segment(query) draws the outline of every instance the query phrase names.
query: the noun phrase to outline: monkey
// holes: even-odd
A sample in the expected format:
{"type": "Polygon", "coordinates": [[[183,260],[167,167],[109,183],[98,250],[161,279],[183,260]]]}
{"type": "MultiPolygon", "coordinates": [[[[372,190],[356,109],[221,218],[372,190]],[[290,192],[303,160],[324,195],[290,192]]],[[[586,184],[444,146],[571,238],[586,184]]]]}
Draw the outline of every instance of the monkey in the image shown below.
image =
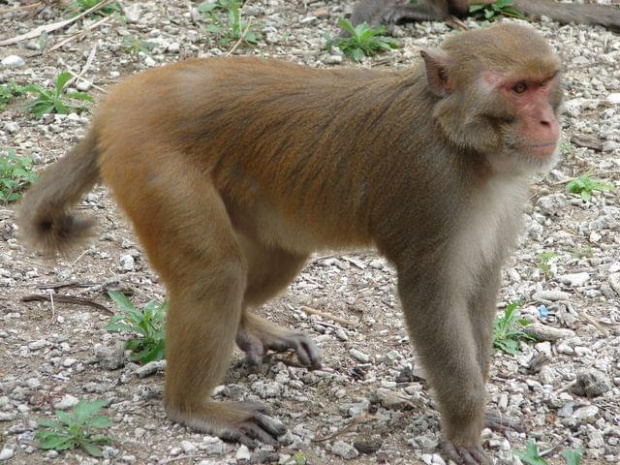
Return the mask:
{"type": "MultiPolygon", "coordinates": [[[[374,26],[382,23],[389,24],[418,21],[446,21],[450,16],[463,17],[468,16],[470,4],[494,3],[494,0],[420,0],[414,3],[407,0],[362,0],[354,6],[351,18],[352,25],[357,25],[365,22],[374,26]]],[[[597,25],[601,25],[614,31],[620,32],[620,9],[607,5],[568,3],[557,3],[552,0],[514,0],[514,8],[535,19],[545,16],[561,23],[579,23],[597,25]]]]}
{"type": "Polygon", "coordinates": [[[75,215],[71,207],[101,180],[130,220],[154,270],[165,284],[168,301],[164,403],[169,420],[254,447],[258,441],[275,444],[286,428],[260,405],[209,400],[209,395],[223,377],[236,343],[256,365],[267,350],[294,350],[301,364],[313,369],[322,366],[318,349],[306,335],[273,325],[252,310],[277,295],[297,275],[312,251],[372,245],[396,267],[400,297],[409,334],[436,398],[441,417],[443,454],[457,463],[471,465],[491,463],[480,442],[501,268],[516,240],[531,174],[546,171],[558,160],[559,109],[563,96],[559,60],[546,40],[529,27],[505,23],[486,29],[464,32],[445,41],[441,48],[422,49],[420,62],[399,70],[318,69],[276,60],[247,57],[193,59],[138,73],[119,84],[100,105],[87,134],[68,154],[46,169],[27,193],[16,216],[24,242],[48,254],[63,254],[93,233],[92,220],[75,215]]]}

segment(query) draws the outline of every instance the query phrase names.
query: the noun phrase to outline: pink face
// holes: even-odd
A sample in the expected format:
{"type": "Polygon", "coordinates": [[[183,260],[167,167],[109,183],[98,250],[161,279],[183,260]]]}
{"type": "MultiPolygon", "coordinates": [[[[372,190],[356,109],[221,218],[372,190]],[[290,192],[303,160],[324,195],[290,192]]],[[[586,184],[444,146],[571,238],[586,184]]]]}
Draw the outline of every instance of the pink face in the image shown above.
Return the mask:
{"type": "Polygon", "coordinates": [[[560,134],[560,129],[557,117],[551,102],[554,89],[558,78],[556,73],[549,75],[529,75],[525,78],[503,75],[497,73],[489,72],[485,75],[486,82],[512,104],[512,108],[516,114],[520,139],[519,148],[523,153],[536,158],[544,159],[552,156],[556,152],[560,134]]]}

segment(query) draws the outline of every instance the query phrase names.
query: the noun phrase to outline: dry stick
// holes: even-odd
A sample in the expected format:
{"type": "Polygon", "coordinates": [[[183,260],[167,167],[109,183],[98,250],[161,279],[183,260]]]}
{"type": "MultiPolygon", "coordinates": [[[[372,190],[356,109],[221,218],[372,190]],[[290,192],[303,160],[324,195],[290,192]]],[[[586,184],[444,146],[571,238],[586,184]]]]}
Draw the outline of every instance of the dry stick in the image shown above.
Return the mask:
{"type": "Polygon", "coordinates": [[[86,72],[91,65],[94,58],[96,54],[97,48],[96,42],[88,56],[85,64],[82,68],[78,74],[72,73],[72,78],[69,79],[66,84],[67,87],[77,80],[82,78],[82,77],[86,72]]]}
{"type": "Polygon", "coordinates": [[[355,326],[355,323],[344,319],[329,313],[318,310],[305,306],[301,306],[300,309],[307,313],[317,315],[330,320],[334,321],[343,325],[350,326],[355,326]]]}
{"type": "Polygon", "coordinates": [[[41,6],[45,2],[38,2],[30,5],[11,7],[6,9],[0,10],[0,15],[6,14],[9,13],[16,11],[31,9],[41,6]]]}
{"type": "Polygon", "coordinates": [[[312,440],[312,442],[317,443],[328,441],[332,439],[336,438],[345,434],[368,418],[370,416],[368,413],[364,413],[356,418],[339,431],[329,436],[312,440]]]}
{"type": "MultiPolygon", "coordinates": [[[[89,85],[95,89],[96,89],[105,94],[109,93],[108,92],[107,90],[95,84],[91,81],[85,78],[84,78],[68,69],[67,71],[78,80],[88,83],[89,85]]],[[[81,257],[82,256],[78,257],[81,258],[81,257]]]]}
{"type": "Polygon", "coordinates": [[[106,307],[90,300],[71,296],[57,294],[49,295],[31,294],[33,295],[27,295],[22,297],[21,301],[24,302],[40,301],[45,302],[51,302],[53,307],[54,302],[74,304],[88,306],[92,307],[105,312],[114,316],[115,313],[106,307]]]}
{"type": "Polygon", "coordinates": [[[112,16],[106,16],[101,19],[89,25],[84,29],[73,34],[67,38],[59,42],[49,49],[49,51],[53,51],[79,38],[83,38],[87,31],[90,31],[98,27],[112,19],[112,16]]]}
{"type": "Polygon", "coordinates": [[[38,37],[43,33],[48,33],[56,30],[61,29],[102,8],[113,2],[115,0],[104,0],[87,10],[72,18],[54,23],[40,26],[26,33],[0,42],[0,46],[15,44],[24,40],[30,39],[38,37]]]}
{"type": "Polygon", "coordinates": [[[241,36],[231,49],[226,55],[226,56],[230,56],[238,47],[243,40],[244,40],[247,33],[252,23],[252,17],[250,17],[247,25],[241,36]]]}
{"type": "Polygon", "coordinates": [[[598,329],[603,335],[607,336],[610,334],[609,333],[606,328],[605,328],[595,319],[584,311],[581,311],[579,314],[580,317],[587,322],[588,322],[598,329]]]}
{"type": "Polygon", "coordinates": [[[165,460],[162,462],[160,462],[160,465],[163,465],[183,460],[190,460],[206,458],[213,457],[212,453],[211,455],[207,454],[208,455],[188,455],[176,457],[165,460]]]}

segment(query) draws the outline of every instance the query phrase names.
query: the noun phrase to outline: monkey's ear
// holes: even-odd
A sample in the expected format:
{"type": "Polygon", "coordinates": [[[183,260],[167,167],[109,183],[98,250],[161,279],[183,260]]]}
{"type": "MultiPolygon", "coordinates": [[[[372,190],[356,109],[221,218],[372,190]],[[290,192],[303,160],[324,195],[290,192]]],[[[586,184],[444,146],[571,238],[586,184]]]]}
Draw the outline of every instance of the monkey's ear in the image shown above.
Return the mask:
{"type": "Polygon", "coordinates": [[[452,84],[450,81],[448,71],[449,56],[445,51],[438,49],[422,49],[420,52],[423,59],[424,59],[428,83],[430,91],[435,95],[439,97],[444,97],[452,92],[452,84]]]}

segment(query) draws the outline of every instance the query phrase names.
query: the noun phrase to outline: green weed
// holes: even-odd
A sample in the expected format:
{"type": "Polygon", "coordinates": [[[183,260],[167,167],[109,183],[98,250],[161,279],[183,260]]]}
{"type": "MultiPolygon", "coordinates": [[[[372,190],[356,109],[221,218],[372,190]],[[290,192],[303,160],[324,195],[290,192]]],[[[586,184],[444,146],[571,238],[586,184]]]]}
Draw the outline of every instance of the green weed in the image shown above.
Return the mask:
{"type": "Polygon", "coordinates": [[[588,172],[567,183],[567,189],[570,193],[579,194],[584,201],[588,201],[591,199],[593,191],[598,191],[602,192],[614,190],[615,186],[611,184],[604,183],[598,180],[590,178],[589,174],[588,172]]]}
{"type": "Polygon", "coordinates": [[[520,352],[519,343],[520,340],[533,340],[534,338],[519,329],[528,325],[528,321],[520,317],[518,309],[520,302],[516,301],[508,304],[502,315],[497,315],[494,322],[493,337],[493,346],[511,355],[515,355],[520,352]]]}
{"type": "Polygon", "coordinates": [[[110,323],[106,326],[106,330],[115,331],[138,335],[127,342],[126,348],[132,351],[131,360],[146,363],[164,358],[165,324],[166,304],[157,304],[154,300],[147,303],[142,310],[136,308],[130,300],[121,291],[109,291],[108,294],[117,305],[122,314],[111,317],[110,323]]]}
{"type": "MultiPolygon", "coordinates": [[[[76,16],[81,13],[88,10],[104,0],[76,0],[66,5],[65,14],[70,17],[76,16]]],[[[122,13],[122,8],[120,2],[113,2],[101,8],[94,13],[95,16],[105,16],[116,15],[120,16],[122,13]]]]}
{"type": "Polygon", "coordinates": [[[122,42],[122,46],[126,51],[132,55],[137,55],[141,52],[147,55],[151,55],[152,50],[158,45],[153,42],[142,40],[136,36],[125,36],[122,42]]]}
{"type": "Polygon", "coordinates": [[[552,276],[551,265],[550,261],[558,256],[558,253],[553,251],[546,251],[538,254],[538,267],[545,277],[546,279],[550,279],[552,276]]]}
{"type": "Polygon", "coordinates": [[[92,402],[80,401],[69,413],[59,410],[55,412],[57,420],[45,420],[38,423],[39,429],[36,434],[37,446],[41,449],[61,451],[81,448],[93,457],[103,457],[103,452],[99,445],[111,443],[111,438],[104,436],[95,436],[93,429],[108,428],[113,422],[108,418],[98,414],[107,401],[103,400],[97,400],[92,402]]]}
{"type": "MultiPolygon", "coordinates": [[[[549,465],[546,459],[540,455],[538,448],[534,440],[530,440],[527,444],[525,452],[519,451],[514,451],[514,454],[526,465],[549,465]]],[[[567,465],[580,465],[581,461],[582,451],[579,449],[566,449],[562,452],[567,465]]]]}
{"type": "Polygon", "coordinates": [[[71,77],[71,73],[67,71],[63,71],[56,77],[54,89],[48,90],[36,85],[31,84],[25,87],[25,91],[32,93],[37,94],[36,99],[27,105],[26,109],[37,117],[41,117],[46,114],[52,113],[67,114],[71,111],[81,112],[88,108],[82,105],[75,105],[67,102],[67,99],[92,102],[94,98],[87,94],[82,92],[71,92],[63,94],[66,86],[71,77]]]}
{"type": "Polygon", "coordinates": [[[327,43],[324,49],[328,49],[334,46],[340,49],[346,55],[356,61],[361,61],[366,56],[373,56],[380,52],[398,48],[398,42],[394,39],[384,36],[387,30],[384,26],[380,26],[373,28],[366,23],[359,24],[354,27],[351,22],[345,19],[339,19],[338,25],[350,35],[347,37],[330,38],[330,36],[326,36],[327,43]]]}
{"type": "Polygon", "coordinates": [[[513,4],[513,0],[498,0],[494,3],[486,4],[472,4],[469,8],[469,12],[472,17],[482,20],[490,21],[494,21],[503,16],[517,18],[525,18],[523,12],[515,8],[513,4]]]}
{"type": "Polygon", "coordinates": [[[21,157],[17,156],[14,149],[10,148],[0,148],[0,204],[7,204],[15,201],[19,199],[23,191],[36,179],[36,175],[33,169],[33,160],[29,157],[21,157]]]}
{"type": "Polygon", "coordinates": [[[6,106],[13,98],[18,97],[26,93],[25,87],[19,85],[14,82],[8,82],[10,83],[0,85],[0,111],[4,109],[6,106]]]}
{"type": "Polygon", "coordinates": [[[205,29],[209,32],[219,35],[219,42],[224,45],[241,40],[246,44],[253,45],[258,44],[259,34],[256,27],[248,21],[243,19],[241,8],[243,3],[239,0],[218,0],[214,2],[204,2],[198,6],[198,11],[206,21],[205,29]],[[224,21],[222,15],[226,18],[224,21]]]}

